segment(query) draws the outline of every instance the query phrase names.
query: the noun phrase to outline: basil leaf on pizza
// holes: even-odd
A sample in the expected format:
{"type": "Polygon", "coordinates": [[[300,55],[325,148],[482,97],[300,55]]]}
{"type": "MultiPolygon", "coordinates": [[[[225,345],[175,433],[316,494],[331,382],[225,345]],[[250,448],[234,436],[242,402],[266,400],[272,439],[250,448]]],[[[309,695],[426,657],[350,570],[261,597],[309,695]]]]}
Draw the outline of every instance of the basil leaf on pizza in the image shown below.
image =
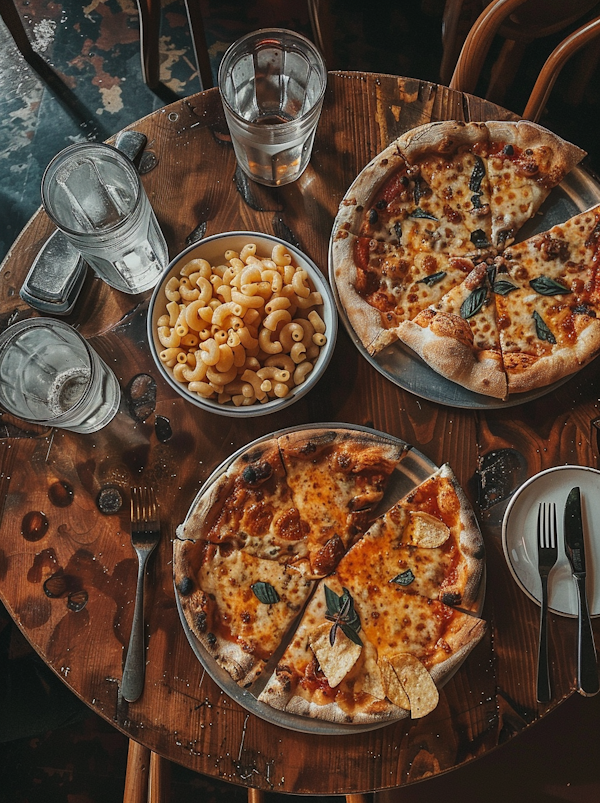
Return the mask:
{"type": "Polygon", "coordinates": [[[470,240],[477,249],[484,249],[490,247],[491,244],[488,240],[486,233],[481,229],[475,229],[471,234],[470,240]]]}
{"type": "Polygon", "coordinates": [[[445,278],[447,274],[446,271],[440,271],[436,273],[429,275],[417,280],[419,283],[423,283],[429,286],[433,286],[445,278]]]}
{"type": "Polygon", "coordinates": [[[411,584],[415,579],[415,574],[409,569],[395,576],[390,582],[398,584],[402,586],[407,586],[411,584]]]}
{"type": "Polygon", "coordinates": [[[251,585],[251,589],[260,602],[270,605],[279,602],[280,598],[275,588],[269,583],[260,581],[251,585]]]}
{"type": "Polygon", "coordinates": [[[487,287],[478,287],[467,297],[461,306],[460,311],[461,317],[466,320],[477,314],[480,311],[487,299],[487,287]]]}
{"type": "Polygon", "coordinates": [[[537,336],[540,340],[544,340],[552,344],[556,344],[556,339],[552,332],[539,313],[535,309],[532,314],[535,323],[535,327],[537,336]]]}
{"type": "Polygon", "coordinates": [[[433,215],[420,207],[418,207],[410,213],[410,217],[414,218],[427,219],[432,220],[437,222],[438,218],[433,215]]]}
{"type": "Polygon", "coordinates": [[[511,292],[517,289],[516,285],[507,280],[497,280],[493,285],[493,290],[495,294],[502,295],[506,295],[511,292]]]}
{"type": "Polygon", "coordinates": [[[570,289],[564,285],[548,276],[541,275],[529,281],[530,286],[538,293],[542,295],[551,296],[559,294],[567,294],[572,293],[570,289]]]}

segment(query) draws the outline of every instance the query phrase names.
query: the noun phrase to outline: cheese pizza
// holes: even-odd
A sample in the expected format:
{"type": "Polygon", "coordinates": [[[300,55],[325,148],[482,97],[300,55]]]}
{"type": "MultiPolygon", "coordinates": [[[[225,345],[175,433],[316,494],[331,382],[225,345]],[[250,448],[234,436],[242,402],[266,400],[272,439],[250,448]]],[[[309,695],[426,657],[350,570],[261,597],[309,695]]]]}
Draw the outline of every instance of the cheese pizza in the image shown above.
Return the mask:
{"type": "Polygon", "coordinates": [[[258,699],[275,709],[332,722],[366,723],[407,716],[422,717],[437,705],[438,688],[483,636],[486,624],[478,617],[484,561],[483,542],[473,513],[449,466],[443,466],[384,512],[377,512],[392,473],[408,451],[408,446],[371,432],[333,428],[290,431],[246,449],[200,496],[186,522],[179,528],[174,547],[174,579],[180,605],[188,626],[210,656],[243,688],[251,688],[261,674],[265,680],[258,699]]]}
{"type": "MultiPolygon", "coordinates": [[[[552,370],[514,371],[514,362],[538,362],[538,351],[545,351],[544,339],[510,342],[501,332],[509,314],[515,319],[519,293],[508,299],[497,291],[495,258],[510,250],[521,227],[537,213],[542,202],[586,153],[538,125],[523,120],[476,123],[444,122],[423,125],[399,137],[363,170],[342,200],[332,235],[332,271],[341,303],[355,332],[369,354],[375,355],[399,339],[414,350],[433,370],[475,392],[502,399],[509,394],[535,389],[577,370],[596,355],[600,346],[592,332],[596,327],[576,320],[578,335],[569,346],[570,353],[554,351],[552,370]]],[[[573,248],[580,248],[577,273],[583,283],[595,267],[595,247],[588,243],[588,232],[578,216],[565,225],[573,248]]],[[[561,254],[555,250],[551,258],[546,248],[544,258],[560,262],[561,254]]],[[[596,313],[597,300],[587,297],[587,308],[596,313]]],[[[533,237],[525,252],[538,248],[538,240],[533,237]]],[[[560,264],[551,269],[560,272],[560,264]]]]}

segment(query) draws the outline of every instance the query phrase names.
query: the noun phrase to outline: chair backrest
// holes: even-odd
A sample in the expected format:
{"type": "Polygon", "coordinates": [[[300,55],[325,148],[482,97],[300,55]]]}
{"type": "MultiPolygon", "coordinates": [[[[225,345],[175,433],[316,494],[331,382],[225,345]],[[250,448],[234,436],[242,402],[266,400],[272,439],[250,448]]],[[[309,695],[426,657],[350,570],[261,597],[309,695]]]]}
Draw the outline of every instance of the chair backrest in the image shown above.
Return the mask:
{"type": "Polygon", "coordinates": [[[547,59],[537,79],[523,113],[523,118],[536,122],[540,117],[556,80],[565,63],[579,50],[591,41],[600,35],[600,15],[579,28],[559,44],[547,59]]]}
{"type": "Polygon", "coordinates": [[[483,10],[473,25],[463,45],[451,79],[449,84],[450,88],[469,93],[473,93],[490,47],[503,21],[516,9],[528,0],[495,0],[483,10]]]}
{"type": "MultiPolygon", "coordinates": [[[[519,17],[518,9],[531,0],[494,0],[482,12],[472,27],[464,43],[449,84],[450,88],[469,93],[474,92],[487,55],[493,40],[502,27],[511,31],[517,26],[519,17]]],[[[524,118],[535,121],[539,119],[560,71],[572,55],[600,34],[600,16],[583,25],[560,43],[547,59],[537,79],[523,114],[524,118]]],[[[543,35],[547,35],[550,29],[555,30],[558,24],[546,17],[544,25],[543,35]]],[[[572,22],[572,17],[561,19],[562,25],[572,22]]],[[[541,29],[541,22],[537,27],[537,33],[532,33],[530,38],[535,38],[541,29]]]]}

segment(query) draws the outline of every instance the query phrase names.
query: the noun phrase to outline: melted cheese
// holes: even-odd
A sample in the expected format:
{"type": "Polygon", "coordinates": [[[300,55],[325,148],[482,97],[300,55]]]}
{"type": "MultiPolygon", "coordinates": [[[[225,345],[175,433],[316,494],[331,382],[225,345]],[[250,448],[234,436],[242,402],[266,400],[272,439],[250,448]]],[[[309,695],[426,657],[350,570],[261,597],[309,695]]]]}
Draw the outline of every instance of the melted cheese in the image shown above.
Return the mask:
{"type": "Polygon", "coordinates": [[[201,568],[198,577],[198,583],[204,594],[205,606],[212,631],[232,641],[237,641],[248,652],[267,658],[278,646],[291,621],[298,615],[313,586],[312,582],[305,579],[298,571],[272,561],[262,560],[239,550],[224,554],[220,547],[215,547],[201,568]],[[277,593],[279,601],[272,604],[262,603],[252,589],[252,585],[261,582],[269,583],[277,593]]]}

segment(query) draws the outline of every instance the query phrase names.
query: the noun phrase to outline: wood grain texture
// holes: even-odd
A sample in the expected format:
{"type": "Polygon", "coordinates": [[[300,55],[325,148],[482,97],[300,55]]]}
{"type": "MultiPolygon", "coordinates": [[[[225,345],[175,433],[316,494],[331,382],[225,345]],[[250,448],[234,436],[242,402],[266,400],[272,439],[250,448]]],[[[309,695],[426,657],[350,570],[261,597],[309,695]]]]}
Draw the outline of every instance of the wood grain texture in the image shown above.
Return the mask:
{"type": "MultiPolygon", "coordinates": [[[[278,414],[241,421],[212,415],[187,404],[160,379],[147,348],[145,329],[147,297],[119,294],[90,275],[69,323],[76,325],[114,370],[124,391],[121,411],[107,428],[91,436],[30,428],[6,430],[0,440],[0,488],[3,511],[0,553],[0,594],[12,616],[47,664],[94,710],[148,749],[197,771],[260,790],[321,794],[354,794],[402,785],[453,769],[495,748],[553,709],[574,687],[576,622],[551,616],[550,630],[554,699],[542,707],[534,700],[538,609],[513,583],[502,553],[499,526],[507,498],[518,482],[548,466],[568,462],[595,465],[591,420],[598,417],[598,365],[592,364],[551,396],[519,407],[489,412],[454,409],[427,402],[397,388],[362,358],[345,332],[340,331],[332,363],[319,384],[305,398],[278,414]],[[286,426],[320,421],[336,421],[372,426],[410,442],[437,464],[449,461],[474,503],[478,500],[488,557],[485,610],[489,631],[454,678],[442,689],[439,707],[424,720],[399,722],[370,732],[334,738],[296,733],[265,723],[229,699],[206,674],[191,649],[179,622],[172,585],[172,540],[201,484],[224,458],[253,439],[286,426]],[[118,692],[130,629],[137,563],[129,539],[128,487],[141,482],[154,485],[160,505],[162,540],[150,563],[147,587],[147,670],[144,694],[136,703],[126,704],[118,692]],[[137,420],[130,386],[142,374],[156,381],[156,409],[143,420],[137,420]],[[125,503],[118,513],[105,516],[97,506],[98,493],[108,487],[119,490],[125,503]],[[45,514],[49,528],[37,541],[25,538],[23,519],[31,510],[45,514]],[[160,416],[169,420],[173,435],[163,443],[155,426],[160,416]],[[59,488],[72,490],[67,507],[55,504],[59,488]],[[51,576],[60,593],[48,597],[43,586],[51,576]],[[499,487],[481,486],[482,469],[499,487]],[[78,610],[74,604],[84,591],[88,601],[78,610]]],[[[217,90],[209,90],[161,109],[131,126],[144,133],[158,164],[142,178],[174,257],[195,229],[209,234],[242,229],[289,234],[326,274],[329,235],[340,199],[363,166],[403,131],[434,118],[484,119],[511,115],[484,101],[424,82],[373,74],[331,73],[310,167],[297,183],[278,189],[250,186],[237,172],[217,90]]],[[[17,291],[35,255],[52,230],[44,212],[37,213],[13,246],[0,271],[0,326],[31,314],[17,291]]]]}

